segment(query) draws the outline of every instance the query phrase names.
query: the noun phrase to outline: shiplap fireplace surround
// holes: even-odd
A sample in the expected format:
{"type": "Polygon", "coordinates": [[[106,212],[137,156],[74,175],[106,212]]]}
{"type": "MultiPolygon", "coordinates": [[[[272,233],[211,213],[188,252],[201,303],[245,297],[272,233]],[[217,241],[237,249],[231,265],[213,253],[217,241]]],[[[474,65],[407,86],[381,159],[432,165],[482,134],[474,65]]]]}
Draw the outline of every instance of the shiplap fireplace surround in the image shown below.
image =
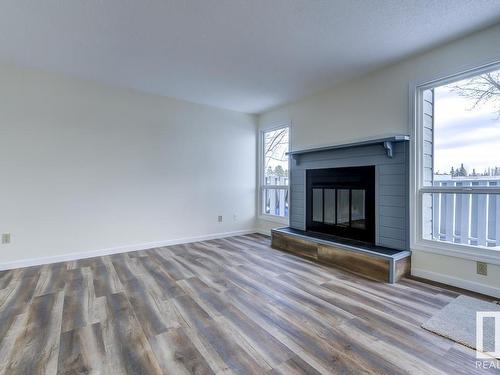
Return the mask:
{"type": "Polygon", "coordinates": [[[375,228],[374,245],[400,250],[409,250],[409,206],[408,202],[409,186],[409,136],[399,135],[387,137],[300,151],[293,151],[289,153],[290,159],[290,227],[302,231],[307,231],[307,209],[311,202],[308,198],[307,189],[307,179],[308,171],[321,169],[355,167],[373,166],[375,173],[375,228]]]}
{"type": "Polygon", "coordinates": [[[410,271],[409,233],[409,136],[392,136],[383,138],[301,151],[290,152],[290,227],[272,229],[271,234],[273,247],[324,263],[332,264],[380,281],[394,283],[410,271]],[[332,212],[332,208],[344,207],[344,211],[332,212]],[[371,228],[369,233],[358,229],[371,228]],[[349,206],[345,211],[346,200],[349,206]]]}

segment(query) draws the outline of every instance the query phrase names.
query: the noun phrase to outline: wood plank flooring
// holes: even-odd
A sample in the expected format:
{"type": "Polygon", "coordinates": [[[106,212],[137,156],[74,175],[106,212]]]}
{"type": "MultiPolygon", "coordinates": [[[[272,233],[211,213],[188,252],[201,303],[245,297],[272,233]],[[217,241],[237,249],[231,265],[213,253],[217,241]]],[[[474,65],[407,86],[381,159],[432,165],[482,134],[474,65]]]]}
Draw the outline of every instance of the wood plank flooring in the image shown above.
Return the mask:
{"type": "Polygon", "coordinates": [[[458,295],[455,291],[409,279],[393,285],[371,281],[338,269],[328,267],[270,248],[270,239],[260,235],[249,235],[49,265],[0,272],[0,374],[347,374],[485,374],[485,370],[475,368],[475,351],[421,329],[420,324],[458,295]]]}

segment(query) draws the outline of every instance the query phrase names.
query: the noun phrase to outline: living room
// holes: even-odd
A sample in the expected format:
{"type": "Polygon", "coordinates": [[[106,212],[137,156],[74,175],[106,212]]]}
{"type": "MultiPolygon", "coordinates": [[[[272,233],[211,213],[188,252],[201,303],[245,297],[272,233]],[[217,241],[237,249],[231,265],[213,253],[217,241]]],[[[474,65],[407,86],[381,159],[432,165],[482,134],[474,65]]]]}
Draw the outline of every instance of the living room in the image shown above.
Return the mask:
{"type": "Polygon", "coordinates": [[[113,373],[236,373],[309,374],[350,373],[493,373],[499,369],[500,304],[500,49],[500,1],[259,1],[65,2],[4,1],[0,6],[0,291],[0,374],[113,373]]]}

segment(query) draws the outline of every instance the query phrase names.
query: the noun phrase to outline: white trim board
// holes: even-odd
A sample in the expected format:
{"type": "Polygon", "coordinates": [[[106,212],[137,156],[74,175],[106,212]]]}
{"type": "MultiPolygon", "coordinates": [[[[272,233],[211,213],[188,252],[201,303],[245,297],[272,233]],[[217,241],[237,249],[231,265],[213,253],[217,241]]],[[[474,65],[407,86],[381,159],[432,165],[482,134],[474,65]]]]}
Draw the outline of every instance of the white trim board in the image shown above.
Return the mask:
{"type": "Polygon", "coordinates": [[[0,271],[33,266],[63,262],[96,257],[128,252],[141,250],[145,250],[160,247],[203,241],[228,237],[250,234],[260,232],[256,229],[249,229],[243,230],[210,234],[199,236],[152,242],[129,245],[88,251],[51,256],[26,259],[2,263],[0,263],[0,271]]]}
{"type": "Polygon", "coordinates": [[[498,288],[473,281],[466,280],[451,276],[422,269],[416,268],[412,268],[411,275],[414,276],[457,287],[463,289],[472,291],[494,297],[500,298],[500,288],[498,288]]]}

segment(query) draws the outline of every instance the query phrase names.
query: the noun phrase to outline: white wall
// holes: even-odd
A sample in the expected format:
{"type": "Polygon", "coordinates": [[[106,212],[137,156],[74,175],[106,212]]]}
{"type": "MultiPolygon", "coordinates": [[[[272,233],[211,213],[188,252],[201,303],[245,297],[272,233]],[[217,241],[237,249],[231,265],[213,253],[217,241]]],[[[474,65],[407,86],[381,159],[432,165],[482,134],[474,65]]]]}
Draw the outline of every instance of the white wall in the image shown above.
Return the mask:
{"type": "Polygon", "coordinates": [[[71,254],[105,249],[117,251],[236,231],[255,229],[256,146],[255,117],[166,98],[12,66],[0,66],[0,233],[12,233],[12,244],[0,246],[0,268],[6,268],[29,263],[18,262],[43,257],[72,257],[71,254]],[[218,223],[217,216],[223,215],[224,223],[218,223]]]}
{"type": "MultiPolygon", "coordinates": [[[[292,150],[297,150],[389,134],[410,134],[409,123],[409,83],[424,81],[486,63],[500,58],[500,25],[491,28],[396,64],[335,86],[332,90],[315,95],[295,103],[270,111],[259,116],[259,127],[264,127],[272,123],[292,121],[292,150]]],[[[475,263],[469,260],[445,257],[435,257],[429,253],[419,253],[419,257],[414,257],[413,268],[421,270],[436,271],[441,275],[450,276],[449,281],[458,279],[462,287],[476,288],[481,285],[500,296],[500,281],[492,274],[499,268],[491,267],[490,276],[478,278],[475,273],[475,263]]],[[[259,227],[269,227],[268,223],[258,223],[259,227]]]]}
{"type": "Polygon", "coordinates": [[[288,220],[278,221],[268,220],[265,218],[260,217],[262,218],[258,218],[256,226],[258,232],[262,234],[270,236],[271,234],[271,230],[275,228],[284,227],[289,225],[288,220]]]}
{"type": "Polygon", "coordinates": [[[485,294],[500,297],[500,266],[495,264],[488,264],[488,277],[476,274],[476,262],[465,260],[460,258],[419,251],[412,252],[412,273],[416,276],[476,291],[485,294]]]}

